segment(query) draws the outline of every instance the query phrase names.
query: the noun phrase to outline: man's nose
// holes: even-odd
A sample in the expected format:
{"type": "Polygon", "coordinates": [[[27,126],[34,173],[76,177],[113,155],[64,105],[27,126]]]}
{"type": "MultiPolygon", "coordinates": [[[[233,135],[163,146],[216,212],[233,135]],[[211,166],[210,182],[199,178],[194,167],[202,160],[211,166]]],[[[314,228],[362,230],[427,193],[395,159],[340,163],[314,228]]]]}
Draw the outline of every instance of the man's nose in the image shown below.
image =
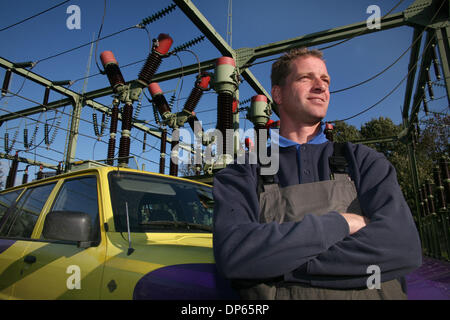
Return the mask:
{"type": "Polygon", "coordinates": [[[315,91],[325,92],[323,91],[325,91],[327,87],[325,81],[324,81],[320,79],[315,79],[314,83],[313,84],[313,88],[311,88],[315,91]]]}

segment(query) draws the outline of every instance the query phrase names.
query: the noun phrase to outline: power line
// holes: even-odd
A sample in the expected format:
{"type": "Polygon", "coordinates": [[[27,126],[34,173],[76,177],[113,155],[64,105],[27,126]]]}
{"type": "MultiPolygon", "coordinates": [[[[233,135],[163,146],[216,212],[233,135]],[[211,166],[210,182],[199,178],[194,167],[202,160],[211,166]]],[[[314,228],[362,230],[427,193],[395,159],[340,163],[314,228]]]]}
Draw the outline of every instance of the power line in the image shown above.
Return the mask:
{"type": "Polygon", "coordinates": [[[62,55],[81,48],[89,45],[95,42],[100,41],[105,39],[116,35],[134,28],[140,28],[136,26],[132,26],[127,28],[126,28],[116,32],[95,40],[64,51],[58,53],[39,60],[35,62],[36,64],[62,55]]]}
{"type": "Polygon", "coordinates": [[[66,0],[54,6],[36,14],[23,20],[22,20],[4,28],[0,29],[0,33],[1,32],[17,25],[27,21],[36,17],[42,14],[60,6],[72,0],[66,0]]]}
{"type": "MultiPolygon", "coordinates": [[[[409,77],[410,73],[414,70],[418,63],[418,61],[416,61],[416,63],[409,69],[407,74],[392,90],[381,99],[377,102],[371,106],[352,116],[344,119],[332,121],[333,122],[342,121],[346,121],[356,117],[370,110],[379,104],[387,98],[398,89],[399,86],[409,77]]],[[[426,45],[421,56],[422,60],[428,48],[431,44],[433,42],[433,38],[430,38],[429,42],[426,45]]],[[[439,12],[442,8],[445,1],[443,1],[441,5],[436,12],[432,18],[430,19],[430,23],[434,21],[435,18],[439,12]]],[[[425,28],[423,32],[425,32],[426,28],[425,28]]]]}
{"type": "MultiPolygon", "coordinates": [[[[339,45],[353,39],[354,38],[366,32],[366,30],[362,30],[349,38],[343,40],[337,43],[321,48],[318,49],[320,50],[325,50],[339,45]]],[[[400,0],[394,7],[385,14],[382,18],[384,18],[388,15],[400,5],[404,0],[400,0]]]]}

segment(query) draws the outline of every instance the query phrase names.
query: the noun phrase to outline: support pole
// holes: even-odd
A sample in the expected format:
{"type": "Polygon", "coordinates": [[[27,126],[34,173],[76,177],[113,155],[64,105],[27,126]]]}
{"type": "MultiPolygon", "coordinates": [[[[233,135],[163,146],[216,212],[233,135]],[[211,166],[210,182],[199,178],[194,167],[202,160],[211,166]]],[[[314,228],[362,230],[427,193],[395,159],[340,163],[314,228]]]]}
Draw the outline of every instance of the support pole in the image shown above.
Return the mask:
{"type": "Polygon", "coordinates": [[[450,60],[450,46],[449,42],[450,32],[450,27],[448,26],[444,28],[440,28],[436,29],[436,35],[440,58],[446,90],[448,103],[450,104],[450,68],[449,64],[450,60]]]}
{"type": "Polygon", "coordinates": [[[71,113],[70,122],[70,129],[68,133],[68,137],[67,141],[65,159],[65,172],[70,171],[71,164],[75,159],[76,150],[79,131],[79,125],[82,107],[83,107],[83,98],[75,98],[75,102],[73,104],[73,108],[71,113]]]}

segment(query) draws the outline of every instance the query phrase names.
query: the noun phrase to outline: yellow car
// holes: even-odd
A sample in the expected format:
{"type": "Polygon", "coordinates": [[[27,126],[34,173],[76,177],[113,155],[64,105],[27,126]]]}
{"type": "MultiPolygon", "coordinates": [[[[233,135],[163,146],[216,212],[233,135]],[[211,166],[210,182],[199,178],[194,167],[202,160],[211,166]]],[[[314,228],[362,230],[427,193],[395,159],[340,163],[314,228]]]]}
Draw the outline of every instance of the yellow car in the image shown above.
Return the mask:
{"type": "Polygon", "coordinates": [[[212,191],[210,186],[184,179],[130,169],[99,166],[56,176],[8,189],[0,193],[0,299],[228,299],[236,297],[228,282],[219,276],[215,267],[212,246],[212,228],[213,206],[212,191]]]}

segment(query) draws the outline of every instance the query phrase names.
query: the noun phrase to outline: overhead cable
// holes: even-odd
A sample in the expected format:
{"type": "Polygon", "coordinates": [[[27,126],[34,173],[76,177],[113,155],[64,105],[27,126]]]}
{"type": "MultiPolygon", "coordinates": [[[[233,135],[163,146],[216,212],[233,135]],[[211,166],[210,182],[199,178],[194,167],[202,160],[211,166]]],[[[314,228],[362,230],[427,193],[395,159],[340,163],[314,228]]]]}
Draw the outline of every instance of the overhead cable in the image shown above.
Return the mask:
{"type": "Polygon", "coordinates": [[[60,6],[72,0],[66,0],[54,6],[36,14],[25,19],[8,26],[1,29],[0,28],[0,32],[1,32],[17,25],[27,21],[36,17],[42,14],[60,6]]]}

